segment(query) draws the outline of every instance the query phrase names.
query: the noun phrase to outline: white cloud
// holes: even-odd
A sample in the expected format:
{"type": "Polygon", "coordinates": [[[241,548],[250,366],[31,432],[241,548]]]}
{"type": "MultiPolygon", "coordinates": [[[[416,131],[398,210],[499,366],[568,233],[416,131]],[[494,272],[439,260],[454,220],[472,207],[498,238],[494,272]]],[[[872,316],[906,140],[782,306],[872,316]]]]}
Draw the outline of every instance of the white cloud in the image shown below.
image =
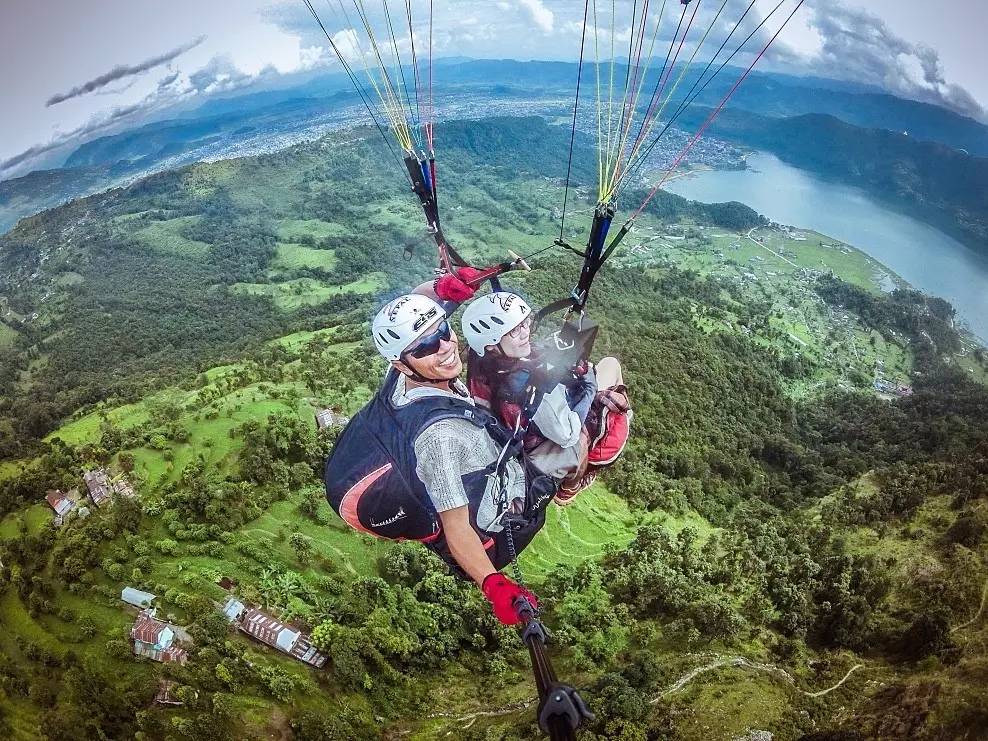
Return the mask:
{"type": "Polygon", "coordinates": [[[525,11],[539,30],[546,34],[552,33],[554,25],[554,14],[545,5],[541,0],[517,0],[518,5],[525,11]]]}
{"type": "Polygon", "coordinates": [[[839,78],[877,85],[897,95],[936,104],[975,118],[984,118],[985,111],[966,89],[945,79],[938,53],[928,46],[910,42],[894,33],[882,19],[865,9],[851,8],[839,0],[813,0],[812,14],[807,17],[807,24],[818,37],[815,51],[802,57],[807,71],[839,78]]]}

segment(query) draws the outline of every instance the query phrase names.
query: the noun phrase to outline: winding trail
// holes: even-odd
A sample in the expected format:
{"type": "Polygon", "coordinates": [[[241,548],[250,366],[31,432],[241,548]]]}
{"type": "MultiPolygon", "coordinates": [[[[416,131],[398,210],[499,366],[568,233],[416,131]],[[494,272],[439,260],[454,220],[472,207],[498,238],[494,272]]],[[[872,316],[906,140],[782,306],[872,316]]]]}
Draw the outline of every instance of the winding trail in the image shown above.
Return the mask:
{"type": "Polygon", "coordinates": [[[463,728],[468,728],[478,719],[482,717],[497,717],[512,714],[529,708],[538,702],[537,698],[533,698],[528,700],[514,703],[495,710],[479,711],[463,715],[459,715],[455,713],[441,712],[433,713],[426,716],[428,719],[447,718],[455,719],[460,722],[468,722],[463,728]]]}
{"type": "Polygon", "coordinates": [[[812,697],[821,697],[838,688],[844,684],[853,672],[864,667],[864,664],[856,664],[849,669],[845,676],[835,685],[827,689],[820,691],[811,693],[800,690],[805,696],[812,697]]]}
{"type": "MultiPolygon", "coordinates": [[[[793,676],[787,671],[777,666],[753,661],[742,656],[730,656],[728,657],[716,657],[708,663],[688,671],[661,693],[648,702],[653,705],[659,702],[662,698],[679,691],[696,678],[705,673],[723,667],[733,667],[773,673],[780,677],[802,695],[812,698],[823,697],[844,685],[853,673],[866,667],[860,663],[853,665],[847,672],[842,679],[832,686],[816,692],[811,692],[799,689],[793,676]]],[[[528,709],[538,702],[537,697],[525,701],[521,701],[493,710],[486,710],[463,714],[440,712],[429,714],[428,719],[449,718],[465,724],[460,728],[469,728],[480,718],[505,716],[528,709]]]]}
{"type": "Polygon", "coordinates": [[[980,606],[977,612],[972,619],[960,625],[956,626],[950,630],[951,634],[957,631],[968,627],[976,622],[980,618],[984,611],[988,600],[988,580],[986,580],[983,590],[980,606]]]}
{"type": "Polygon", "coordinates": [[[649,702],[654,705],[661,699],[680,690],[699,675],[726,666],[762,671],[776,674],[781,677],[803,695],[809,697],[822,697],[843,685],[855,671],[864,668],[864,664],[855,664],[838,683],[826,689],[815,692],[808,692],[795,687],[796,682],[790,673],[783,669],[774,665],[755,662],[741,656],[723,657],[689,671],[673,684],[649,702]]]}

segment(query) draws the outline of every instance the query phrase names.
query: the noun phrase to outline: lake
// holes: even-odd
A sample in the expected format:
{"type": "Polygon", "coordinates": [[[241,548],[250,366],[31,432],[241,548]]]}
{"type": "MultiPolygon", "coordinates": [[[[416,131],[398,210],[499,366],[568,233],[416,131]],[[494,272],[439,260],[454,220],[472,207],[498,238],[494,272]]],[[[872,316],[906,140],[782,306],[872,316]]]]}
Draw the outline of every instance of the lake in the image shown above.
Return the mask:
{"type": "Polygon", "coordinates": [[[705,202],[741,201],[773,221],[816,231],[838,239],[859,249],[881,262],[915,287],[948,300],[957,309],[957,318],[984,341],[988,341],[988,261],[948,235],[920,221],[890,210],[872,199],[862,190],[823,181],[807,172],[788,165],[766,152],[748,156],[749,169],[742,171],[704,171],[666,183],[667,190],[690,199],[705,202]]]}

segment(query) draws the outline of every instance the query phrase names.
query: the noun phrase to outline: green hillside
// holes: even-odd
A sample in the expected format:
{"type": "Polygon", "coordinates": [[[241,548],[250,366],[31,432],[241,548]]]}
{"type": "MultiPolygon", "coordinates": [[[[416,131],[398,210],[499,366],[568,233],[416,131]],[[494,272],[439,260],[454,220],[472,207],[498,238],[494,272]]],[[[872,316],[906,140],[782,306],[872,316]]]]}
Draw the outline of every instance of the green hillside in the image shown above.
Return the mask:
{"type": "MultiPolygon", "coordinates": [[[[313,413],[325,407],[350,416],[370,398],[385,369],[366,335],[366,320],[385,295],[430,277],[434,255],[414,204],[371,139],[342,135],[263,157],[195,165],[41,214],[0,239],[0,297],[17,317],[0,380],[0,617],[0,737],[207,739],[537,738],[528,655],[513,632],[498,625],[476,587],[457,582],[420,545],[379,542],[348,529],[324,503],[320,469],[340,427],[317,431],[313,413]],[[320,671],[232,630],[218,608],[232,595],[304,630],[329,659],[320,671]],[[187,631],[188,664],[163,664],[133,656],[128,631],[137,613],[118,599],[125,585],[157,594],[158,616],[187,631]],[[103,466],[137,491],[55,527],[45,492],[83,488],[82,472],[103,466]],[[162,678],[173,682],[174,706],[152,702],[162,678]]],[[[579,686],[599,718],[583,737],[591,739],[733,739],[768,730],[777,738],[975,738],[988,721],[986,672],[988,397],[984,351],[953,329],[949,304],[913,291],[861,252],[824,236],[772,229],[739,203],[705,207],[663,194],[598,279],[591,307],[602,326],[595,353],[621,357],[635,410],[634,435],[622,461],[567,508],[550,507],[545,528],[521,559],[521,568],[542,601],[558,673],[579,686]]],[[[444,127],[443,204],[449,238],[470,255],[499,259],[508,247],[527,254],[551,244],[569,133],[534,119],[499,119],[444,127]]],[[[537,271],[511,274],[508,282],[539,304],[568,292],[580,262],[572,253],[553,252],[536,259],[537,271]]],[[[586,151],[577,158],[578,179],[588,173],[586,151]]]]}

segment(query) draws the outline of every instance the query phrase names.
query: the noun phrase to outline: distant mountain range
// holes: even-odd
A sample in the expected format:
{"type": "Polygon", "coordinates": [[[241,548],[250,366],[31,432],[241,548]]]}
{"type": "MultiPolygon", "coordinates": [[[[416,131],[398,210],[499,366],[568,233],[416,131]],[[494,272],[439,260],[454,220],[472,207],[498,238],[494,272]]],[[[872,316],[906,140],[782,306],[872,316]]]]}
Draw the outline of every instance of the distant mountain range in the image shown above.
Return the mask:
{"type": "MultiPolygon", "coordinates": [[[[867,86],[833,80],[754,72],[739,90],[713,134],[753,147],[768,149],[793,165],[872,190],[885,199],[919,207],[919,214],[969,241],[986,242],[985,210],[975,189],[983,181],[988,153],[988,126],[933,105],[897,98],[867,86]],[[911,173],[909,183],[893,182],[903,166],[911,173]],[[845,153],[855,151],[855,163],[845,153]]],[[[341,75],[328,75],[291,88],[216,99],[178,117],[85,142],[68,156],[62,167],[0,182],[0,232],[8,230],[19,218],[145,175],[203,159],[219,159],[275,149],[355,122],[361,114],[359,101],[341,75]]],[[[498,113],[508,113],[514,103],[526,113],[559,114],[575,86],[576,64],[560,62],[524,62],[509,60],[445,61],[436,94],[455,104],[470,97],[500,102],[498,113]]],[[[741,70],[727,68],[699,95],[680,123],[689,130],[727,91],[741,70]]],[[[690,72],[679,86],[687,92],[697,77],[690,72]]],[[[450,114],[458,118],[460,105],[450,114]]]]}

